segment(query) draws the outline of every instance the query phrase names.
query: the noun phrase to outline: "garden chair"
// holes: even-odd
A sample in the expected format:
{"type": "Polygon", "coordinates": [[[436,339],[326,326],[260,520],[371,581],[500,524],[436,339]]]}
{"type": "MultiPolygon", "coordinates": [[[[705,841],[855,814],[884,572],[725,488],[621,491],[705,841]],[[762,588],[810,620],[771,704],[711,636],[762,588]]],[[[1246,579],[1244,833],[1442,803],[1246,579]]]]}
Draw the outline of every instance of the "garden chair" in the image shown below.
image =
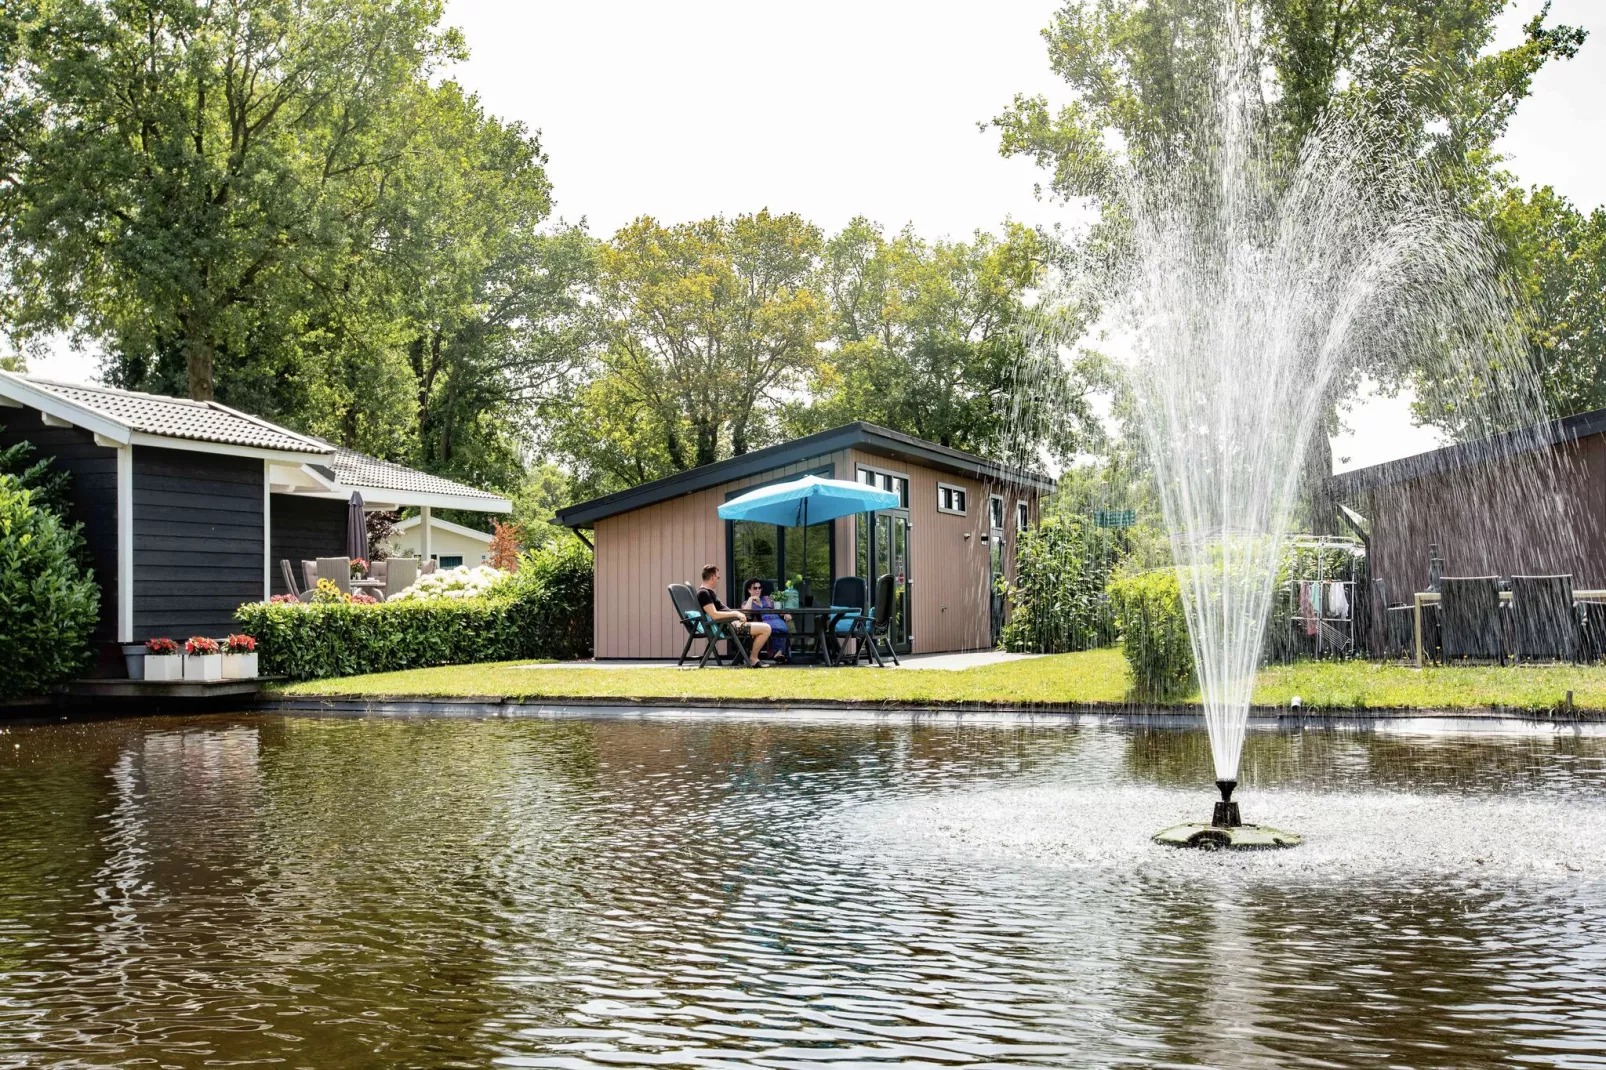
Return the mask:
{"type": "Polygon", "coordinates": [[[1402,657],[1411,652],[1414,642],[1414,609],[1410,603],[1392,603],[1388,602],[1386,581],[1379,579],[1373,581],[1378,603],[1383,612],[1383,657],[1402,657]]]}
{"type": "Polygon", "coordinates": [[[885,667],[882,650],[890,657],[895,665],[901,664],[890,640],[890,630],[896,594],[895,577],[889,573],[877,578],[876,595],[870,613],[852,618],[850,623],[854,626],[851,633],[856,642],[854,661],[855,665],[866,655],[880,667],[885,667]]]}
{"type": "MultiPolygon", "coordinates": [[[[345,594],[350,595],[351,590],[350,557],[321,557],[316,559],[317,579],[329,579],[345,594]]],[[[312,588],[316,590],[316,583],[312,588]]]]}
{"type": "Polygon", "coordinates": [[[1493,660],[1505,664],[1505,646],[1498,577],[1444,577],[1440,578],[1440,601],[1439,605],[1440,643],[1444,662],[1454,659],[1493,660]]]}
{"type": "Polygon", "coordinates": [[[281,559],[281,573],[289,595],[301,602],[302,591],[297,585],[291,561],[287,559],[281,559]]]}
{"type": "Polygon", "coordinates": [[[438,563],[437,559],[431,558],[428,562],[423,562],[421,566],[420,575],[428,575],[432,574],[436,571],[438,563]]]}
{"type": "MultiPolygon", "coordinates": [[[[832,637],[836,643],[836,650],[840,651],[843,642],[851,638],[857,640],[856,631],[858,618],[865,617],[868,598],[867,584],[863,578],[856,576],[844,576],[836,579],[832,586],[830,607],[845,611],[842,616],[832,618],[832,637]]],[[[860,653],[860,648],[855,646],[855,661],[860,653]]]]}
{"type": "Polygon", "coordinates": [[[1606,602],[1596,601],[1580,601],[1577,606],[1581,622],[1581,659],[1592,663],[1599,661],[1606,656],[1606,602]]]}
{"type": "Polygon", "coordinates": [[[383,598],[387,601],[414,583],[419,576],[419,559],[411,557],[389,559],[386,563],[385,586],[383,590],[383,598]]]}
{"type": "Polygon", "coordinates": [[[316,560],[303,559],[301,563],[303,577],[305,582],[303,589],[305,593],[309,595],[316,590],[318,577],[316,560]]]}
{"type": "Polygon", "coordinates": [[[387,580],[389,565],[389,559],[382,560],[371,561],[367,571],[368,578],[378,580],[387,580]]]}
{"type": "Polygon", "coordinates": [[[1514,660],[1519,662],[1529,658],[1578,661],[1580,649],[1580,624],[1577,610],[1574,605],[1572,575],[1512,576],[1511,581],[1511,616],[1514,660]]]}
{"type": "Polygon", "coordinates": [[[677,663],[677,668],[684,665],[694,641],[701,638],[705,644],[698,662],[698,668],[705,667],[710,655],[718,665],[722,661],[716,645],[721,641],[727,641],[733,664],[740,655],[738,643],[726,623],[710,619],[703,610],[689,584],[676,583],[668,585],[667,589],[678,620],[687,633],[687,639],[677,663]]]}

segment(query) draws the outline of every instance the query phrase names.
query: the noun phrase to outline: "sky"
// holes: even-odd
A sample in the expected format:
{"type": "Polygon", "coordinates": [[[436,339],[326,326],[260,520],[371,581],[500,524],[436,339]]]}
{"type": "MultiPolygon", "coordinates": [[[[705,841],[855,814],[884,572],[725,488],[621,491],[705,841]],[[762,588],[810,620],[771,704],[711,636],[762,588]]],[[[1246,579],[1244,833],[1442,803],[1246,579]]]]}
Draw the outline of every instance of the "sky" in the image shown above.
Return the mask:
{"type": "MultiPolygon", "coordinates": [[[[755,3],[751,0],[563,0],[448,0],[447,22],[463,30],[472,57],[453,72],[493,113],[541,131],[559,216],[605,236],[643,213],[671,222],[758,210],[795,211],[830,230],[861,214],[894,228],[910,222],[922,236],[961,238],[1010,218],[1033,225],[1077,224],[1082,214],[1034,195],[1043,174],[1027,160],[998,157],[996,135],[977,129],[1022,91],[1064,100],[1064,86],[1050,73],[1040,32],[1057,6],[1056,0],[991,0],[985,4],[931,0],[817,0],[805,5],[755,3]]],[[[1577,59],[1543,69],[1500,146],[1521,183],[1551,185],[1583,207],[1606,200],[1606,0],[1553,0],[1551,21],[1584,26],[1593,35],[1577,59]]],[[[1369,398],[1349,411],[1350,431],[1333,442],[1341,470],[1402,456],[1438,445],[1433,433],[1408,426],[1408,398],[1369,398]]],[[[94,376],[94,358],[60,348],[33,371],[79,382],[94,376]]],[[[1502,19],[1500,45],[1512,44],[1544,0],[1520,0],[1502,19]]]]}

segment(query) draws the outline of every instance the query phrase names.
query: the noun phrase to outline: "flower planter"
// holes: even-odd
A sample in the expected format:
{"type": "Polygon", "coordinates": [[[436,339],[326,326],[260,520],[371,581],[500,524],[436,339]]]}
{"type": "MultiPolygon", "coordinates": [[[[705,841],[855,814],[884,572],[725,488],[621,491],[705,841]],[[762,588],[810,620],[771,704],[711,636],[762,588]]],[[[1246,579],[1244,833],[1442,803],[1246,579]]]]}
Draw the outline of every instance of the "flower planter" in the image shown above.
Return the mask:
{"type": "Polygon", "coordinates": [[[144,680],[144,664],[146,656],[145,643],[121,643],[122,652],[125,659],[126,677],[131,680],[144,680]]]}
{"type": "Polygon", "coordinates": [[[182,664],[183,658],[179,654],[161,655],[147,654],[143,658],[143,679],[150,681],[176,681],[183,678],[182,664]]]}
{"type": "Polygon", "coordinates": [[[222,655],[218,654],[192,655],[186,653],[183,657],[183,679],[187,681],[217,681],[222,679],[222,655]]]}
{"type": "Polygon", "coordinates": [[[254,679],[258,677],[257,652],[249,653],[222,653],[222,678],[229,680],[245,680],[254,679]]]}

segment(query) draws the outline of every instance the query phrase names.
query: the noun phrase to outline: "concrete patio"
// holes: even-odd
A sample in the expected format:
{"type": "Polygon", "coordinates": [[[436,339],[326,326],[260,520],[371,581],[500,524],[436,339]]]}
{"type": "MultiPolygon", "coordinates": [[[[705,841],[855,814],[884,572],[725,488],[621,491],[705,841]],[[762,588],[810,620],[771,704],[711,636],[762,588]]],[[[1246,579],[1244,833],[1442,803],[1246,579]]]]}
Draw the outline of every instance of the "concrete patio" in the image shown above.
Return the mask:
{"type": "MultiPolygon", "coordinates": [[[[1008,653],[995,650],[913,655],[900,655],[900,664],[895,666],[888,660],[886,668],[958,671],[1007,662],[1036,658],[1041,655],[1008,653]]],[[[536,670],[587,668],[614,670],[619,669],[641,669],[675,667],[674,659],[637,660],[621,659],[588,660],[538,663],[518,666],[514,668],[536,670]]],[[[773,666],[780,669],[813,668],[813,664],[801,663],[797,665],[773,666]]],[[[690,661],[683,667],[689,670],[696,669],[695,662],[690,661]]],[[[863,667],[874,667],[866,663],[863,667]]]]}

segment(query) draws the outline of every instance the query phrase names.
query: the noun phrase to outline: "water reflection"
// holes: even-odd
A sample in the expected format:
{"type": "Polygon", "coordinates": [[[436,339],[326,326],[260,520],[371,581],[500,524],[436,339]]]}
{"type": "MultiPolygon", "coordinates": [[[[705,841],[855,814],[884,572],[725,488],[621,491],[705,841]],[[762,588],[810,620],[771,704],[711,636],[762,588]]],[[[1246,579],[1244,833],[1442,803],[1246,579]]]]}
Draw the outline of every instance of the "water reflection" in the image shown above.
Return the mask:
{"type": "Polygon", "coordinates": [[[1209,858],[1151,847],[1145,837],[1176,809],[1200,805],[1211,762],[1203,733],[1158,729],[699,721],[361,721],[238,717],[12,728],[0,735],[0,1066],[268,1065],[292,1067],[810,1063],[877,1060],[1112,1065],[1590,1064],[1606,1046],[1606,831],[1597,814],[1606,779],[1606,740],[1565,736],[1409,737],[1327,731],[1252,733],[1245,751],[1246,802],[1294,816],[1315,842],[1274,860],[1209,858]],[[1470,821],[1501,834],[1542,827],[1527,843],[1487,845],[1460,830],[1470,821]]]}

